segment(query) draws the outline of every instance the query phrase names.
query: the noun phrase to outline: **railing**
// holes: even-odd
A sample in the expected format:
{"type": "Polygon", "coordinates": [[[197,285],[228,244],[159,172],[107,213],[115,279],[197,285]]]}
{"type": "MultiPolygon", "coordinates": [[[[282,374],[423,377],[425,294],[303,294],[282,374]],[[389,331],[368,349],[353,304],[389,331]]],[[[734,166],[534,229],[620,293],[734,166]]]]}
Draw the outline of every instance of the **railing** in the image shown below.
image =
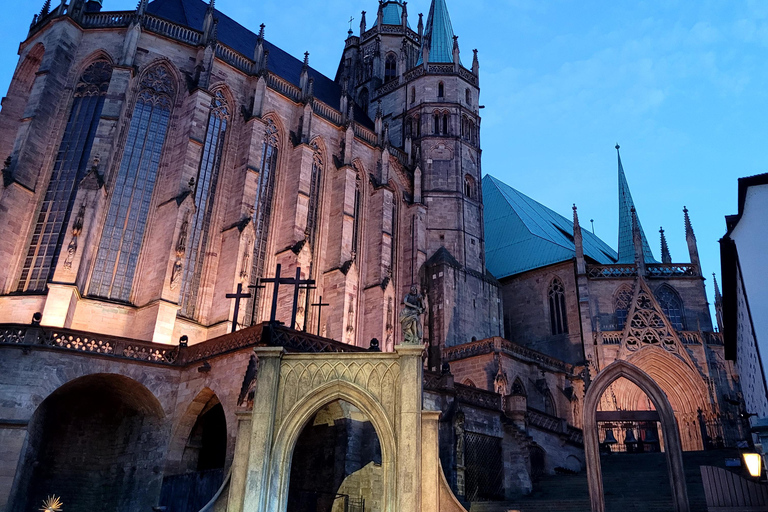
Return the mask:
{"type": "Polygon", "coordinates": [[[225,62],[231,65],[237,69],[245,73],[250,74],[253,72],[254,66],[253,61],[240,53],[235,51],[228,47],[218,43],[216,46],[216,56],[225,62]]]}
{"type": "Polygon", "coordinates": [[[456,398],[466,403],[493,410],[501,410],[501,395],[497,394],[497,393],[461,384],[455,384],[456,398]]]}
{"type": "Polygon", "coordinates": [[[681,340],[683,344],[690,345],[702,345],[702,338],[701,333],[693,331],[682,331],[678,333],[681,340]]]}
{"type": "Polygon", "coordinates": [[[390,146],[389,150],[390,154],[394,156],[400,163],[404,167],[409,167],[410,165],[408,154],[396,147],[390,146]]]}
{"type": "Polygon", "coordinates": [[[193,45],[197,45],[201,43],[202,39],[202,32],[200,32],[155,16],[146,15],[144,19],[143,25],[146,29],[171,38],[183,42],[193,45]]]}
{"type": "Polygon", "coordinates": [[[583,432],[582,430],[567,424],[566,420],[529,407],[527,410],[527,420],[529,425],[541,429],[567,436],[568,441],[576,444],[583,445],[583,432]]]}
{"type": "Polygon", "coordinates": [[[637,276],[637,268],[633,265],[587,265],[587,277],[592,278],[609,278],[632,277],[637,276]]]}
{"type": "Polygon", "coordinates": [[[86,13],[82,19],[82,26],[85,28],[108,28],[125,27],[129,25],[135,14],[135,11],[116,11],[112,12],[86,13]]]}
{"type": "Polygon", "coordinates": [[[425,71],[423,65],[419,65],[419,66],[412,69],[404,74],[404,80],[407,82],[419,77],[425,74],[425,71]]]}
{"type": "Polygon", "coordinates": [[[333,123],[338,126],[340,126],[343,124],[342,117],[341,113],[323,103],[316,100],[312,102],[313,112],[323,118],[333,123]]]}
{"type": "Polygon", "coordinates": [[[301,90],[296,86],[273,73],[269,73],[267,79],[267,85],[281,94],[296,102],[300,101],[301,94],[301,90]]]}
{"type": "Polygon", "coordinates": [[[0,326],[0,344],[18,344],[27,347],[38,345],[70,351],[95,354],[134,360],[165,364],[173,364],[177,359],[180,348],[171,346],[122,338],[80,332],[67,329],[45,328],[34,326],[7,326],[0,326]]]}
{"type": "Polygon", "coordinates": [[[392,91],[396,90],[400,85],[400,80],[399,76],[385,83],[376,90],[374,97],[379,97],[392,91]]]}
{"type": "Polygon", "coordinates": [[[696,265],[690,264],[647,264],[647,275],[650,277],[697,277],[699,274],[696,265]]]}
{"type": "Polygon", "coordinates": [[[711,345],[724,345],[723,333],[719,332],[704,332],[702,333],[705,343],[711,345]]]}
{"type": "Polygon", "coordinates": [[[534,362],[553,370],[566,373],[570,373],[572,369],[571,365],[536,351],[502,338],[495,337],[488,339],[456,346],[445,349],[443,357],[446,362],[489,353],[499,351],[522,358],[530,362],[534,362]]]}
{"type": "Polygon", "coordinates": [[[357,137],[372,145],[376,145],[378,143],[376,134],[372,131],[362,126],[357,123],[354,123],[354,132],[357,137]]]}
{"type": "Polygon", "coordinates": [[[623,331],[607,331],[607,332],[603,332],[599,335],[602,337],[602,345],[620,345],[623,337],[623,331]]]}
{"type": "Polygon", "coordinates": [[[459,66],[459,76],[468,82],[476,86],[478,82],[478,77],[473,73],[469,70],[465,69],[466,68],[459,66]]]}

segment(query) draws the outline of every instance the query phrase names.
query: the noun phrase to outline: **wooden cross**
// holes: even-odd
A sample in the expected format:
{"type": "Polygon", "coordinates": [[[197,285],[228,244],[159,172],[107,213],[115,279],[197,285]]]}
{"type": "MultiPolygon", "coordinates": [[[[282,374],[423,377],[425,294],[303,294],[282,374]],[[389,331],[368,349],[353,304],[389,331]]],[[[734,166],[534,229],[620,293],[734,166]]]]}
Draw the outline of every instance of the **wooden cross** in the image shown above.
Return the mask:
{"type": "Polygon", "coordinates": [[[310,279],[304,280],[301,279],[301,268],[297,266],[295,278],[285,278],[281,277],[281,271],[282,267],[279,263],[276,268],[275,278],[261,278],[260,283],[274,283],[273,294],[270,318],[270,323],[276,323],[276,318],[279,289],[280,284],[290,284],[294,285],[294,293],[292,311],[292,315],[290,327],[294,328],[297,312],[298,300],[298,296],[300,288],[305,285],[314,285],[315,281],[310,279]]]}
{"type": "Polygon", "coordinates": [[[231,333],[235,333],[237,327],[239,314],[240,304],[240,299],[246,298],[246,299],[251,297],[251,293],[243,293],[242,283],[238,283],[236,293],[232,294],[226,294],[226,298],[235,299],[234,316],[231,333]]]}
{"type": "Polygon", "coordinates": [[[323,303],[323,299],[320,295],[318,303],[312,304],[311,305],[311,306],[316,307],[318,307],[318,322],[317,333],[318,337],[320,335],[321,323],[321,316],[322,308],[326,306],[330,306],[330,304],[328,303],[323,303]]]}

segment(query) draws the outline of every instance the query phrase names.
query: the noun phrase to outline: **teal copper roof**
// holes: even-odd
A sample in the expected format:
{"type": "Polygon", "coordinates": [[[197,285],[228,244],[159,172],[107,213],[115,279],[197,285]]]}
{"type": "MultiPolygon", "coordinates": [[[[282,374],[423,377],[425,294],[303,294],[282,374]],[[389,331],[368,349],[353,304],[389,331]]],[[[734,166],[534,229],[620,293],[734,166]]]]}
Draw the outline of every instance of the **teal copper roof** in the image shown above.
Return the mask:
{"type": "MultiPolygon", "coordinates": [[[[496,278],[500,279],[530,270],[573,259],[575,255],[575,247],[573,237],[573,222],[502,182],[487,174],[482,180],[484,204],[484,218],[486,257],[487,268],[496,278]]],[[[582,229],[584,253],[589,260],[604,264],[614,264],[618,255],[613,249],[589,231],[582,229]]]]}
{"type": "Polygon", "coordinates": [[[402,25],[402,15],[403,9],[401,1],[397,0],[398,1],[388,1],[382,8],[382,23],[388,25],[402,25]]]}
{"type": "MultiPolygon", "coordinates": [[[[429,60],[430,63],[453,63],[453,41],[454,33],[445,0],[432,0],[424,33],[424,40],[429,42],[430,47],[429,60]]],[[[416,65],[423,64],[422,53],[416,65]]]]}
{"type": "MultiPolygon", "coordinates": [[[[618,263],[635,263],[635,254],[632,229],[632,215],[631,210],[635,207],[624,171],[619,152],[619,147],[617,143],[616,147],[618,158],[619,213],[619,218],[618,263]]],[[[639,219],[639,215],[636,210],[637,222],[642,241],[644,259],[646,263],[658,263],[654,258],[639,219]]]]}

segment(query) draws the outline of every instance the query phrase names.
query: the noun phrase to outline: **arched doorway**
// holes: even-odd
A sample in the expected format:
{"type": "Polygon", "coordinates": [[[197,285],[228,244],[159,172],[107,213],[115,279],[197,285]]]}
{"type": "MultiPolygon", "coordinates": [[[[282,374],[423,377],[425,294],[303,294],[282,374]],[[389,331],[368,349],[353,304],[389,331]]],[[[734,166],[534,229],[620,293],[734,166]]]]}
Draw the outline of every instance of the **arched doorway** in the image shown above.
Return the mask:
{"type": "Polygon", "coordinates": [[[611,384],[623,378],[635,385],[647,395],[658,415],[664,441],[665,457],[669,474],[669,480],[672,493],[672,504],[674,512],[688,512],[689,508],[682,457],[682,447],[674,412],[666,395],[655,381],[647,374],[632,364],[619,360],[608,366],[599,372],[587,391],[585,398],[583,414],[585,454],[592,512],[605,512],[605,501],[600,452],[600,441],[598,437],[598,407],[605,392],[611,384]]]}
{"type": "Polygon", "coordinates": [[[384,487],[381,447],[376,431],[369,419],[355,406],[344,400],[336,400],[320,408],[304,427],[296,443],[292,456],[287,512],[378,512],[382,510],[384,487]]]}
{"type": "Polygon", "coordinates": [[[31,419],[22,462],[16,477],[14,496],[10,510],[20,512],[38,509],[46,496],[53,494],[60,496],[68,510],[116,510],[134,512],[150,510],[156,503],[161,483],[161,467],[166,445],[166,434],[163,423],[164,413],[160,404],[151,392],[134,380],[114,374],[97,374],[79,378],[60,387],[43,401],[31,419]]]}
{"type": "Polygon", "coordinates": [[[217,396],[207,388],[190,405],[179,429],[187,425],[181,432],[177,431],[175,442],[169,457],[180,457],[163,479],[160,505],[165,506],[169,512],[196,512],[203,508],[215,494],[223,482],[227,449],[227,428],[224,410],[217,396]],[[184,437],[184,446],[175,446],[182,436],[184,437]],[[188,424],[195,421],[190,430],[188,424]]]}

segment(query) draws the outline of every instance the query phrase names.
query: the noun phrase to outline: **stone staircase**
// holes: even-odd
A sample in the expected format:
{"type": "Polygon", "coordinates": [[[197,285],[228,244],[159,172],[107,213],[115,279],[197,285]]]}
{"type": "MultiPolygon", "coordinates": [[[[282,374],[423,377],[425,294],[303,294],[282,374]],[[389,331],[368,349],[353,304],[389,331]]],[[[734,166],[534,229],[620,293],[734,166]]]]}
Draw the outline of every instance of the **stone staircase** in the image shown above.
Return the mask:
{"type": "MultiPolygon", "coordinates": [[[[620,454],[601,457],[606,512],[669,512],[673,511],[671,491],[667,472],[665,454],[661,453],[641,454],[620,454]]],[[[573,475],[546,475],[537,482],[531,494],[510,502],[473,502],[469,512],[590,512],[586,472],[573,475]]],[[[699,467],[703,465],[725,467],[725,459],[738,457],[738,451],[725,449],[702,452],[684,452],[684,462],[691,512],[707,512],[706,503],[699,467]]]]}

